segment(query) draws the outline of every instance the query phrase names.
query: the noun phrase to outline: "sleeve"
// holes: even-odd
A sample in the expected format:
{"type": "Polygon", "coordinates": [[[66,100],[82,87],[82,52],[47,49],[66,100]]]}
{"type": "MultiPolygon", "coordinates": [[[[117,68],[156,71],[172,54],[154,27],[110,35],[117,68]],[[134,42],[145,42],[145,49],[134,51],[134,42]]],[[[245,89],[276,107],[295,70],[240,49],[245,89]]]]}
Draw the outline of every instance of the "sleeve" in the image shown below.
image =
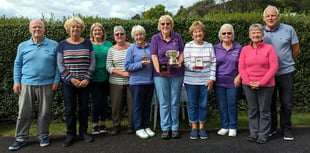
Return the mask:
{"type": "Polygon", "coordinates": [[[274,77],[278,70],[278,57],[276,53],[276,52],[272,46],[269,46],[271,47],[267,50],[269,51],[268,54],[269,65],[269,69],[262,79],[260,81],[261,86],[266,86],[274,77]]]}
{"type": "Polygon", "coordinates": [[[238,67],[239,73],[242,79],[242,84],[249,85],[249,81],[250,83],[248,75],[246,71],[245,55],[246,53],[245,54],[246,50],[245,47],[244,47],[241,52],[240,54],[238,67]]]}
{"type": "Polygon", "coordinates": [[[211,46],[211,51],[210,56],[211,54],[210,59],[211,57],[210,66],[210,80],[214,80],[215,82],[216,78],[216,58],[213,46],[211,46]]]}
{"type": "Polygon", "coordinates": [[[189,45],[191,44],[187,43],[184,48],[184,64],[185,68],[190,69],[188,70],[193,71],[194,69],[194,63],[191,63],[191,60],[190,47],[189,45]]]}
{"type": "Polygon", "coordinates": [[[299,43],[298,37],[296,33],[296,32],[292,26],[291,29],[292,27],[291,32],[291,37],[292,37],[291,41],[291,45],[293,45],[297,43],[299,43]]]}
{"type": "Polygon", "coordinates": [[[96,62],[96,60],[95,55],[93,51],[91,51],[90,54],[91,62],[89,68],[87,72],[84,76],[85,79],[90,80],[92,79],[94,70],[95,70],[96,62]]]}
{"type": "Polygon", "coordinates": [[[17,53],[14,63],[14,71],[13,76],[14,80],[14,84],[17,83],[21,83],[22,68],[23,64],[22,59],[22,50],[21,43],[18,47],[17,53]]]}
{"type": "Polygon", "coordinates": [[[158,55],[158,43],[156,39],[156,35],[153,35],[151,40],[150,51],[152,55],[158,55]]]}
{"type": "Polygon", "coordinates": [[[112,47],[111,47],[108,52],[106,62],[106,69],[111,75],[112,73],[115,68],[113,64],[113,52],[112,47]]]}

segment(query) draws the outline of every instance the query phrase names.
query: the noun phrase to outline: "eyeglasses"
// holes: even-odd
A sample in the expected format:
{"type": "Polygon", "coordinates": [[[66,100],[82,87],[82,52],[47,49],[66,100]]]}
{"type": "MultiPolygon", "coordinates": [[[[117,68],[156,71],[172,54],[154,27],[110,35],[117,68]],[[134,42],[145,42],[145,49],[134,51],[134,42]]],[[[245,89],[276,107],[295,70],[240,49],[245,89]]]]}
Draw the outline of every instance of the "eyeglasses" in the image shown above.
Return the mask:
{"type": "Polygon", "coordinates": [[[172,23],[161,23],[162,26],[167,25],[168,26],[172,23]]]}
{"type": "Polygon", "coordinates": [[[227,35],[225,34],[230,35],[233,33],[231,32],[223,32],[222,35],[227,35]]]}
{"type": "Polygon", "coordinates": [[[115,36],[122,36],[126,34],[123,33],[116,33],[115,36]]]}

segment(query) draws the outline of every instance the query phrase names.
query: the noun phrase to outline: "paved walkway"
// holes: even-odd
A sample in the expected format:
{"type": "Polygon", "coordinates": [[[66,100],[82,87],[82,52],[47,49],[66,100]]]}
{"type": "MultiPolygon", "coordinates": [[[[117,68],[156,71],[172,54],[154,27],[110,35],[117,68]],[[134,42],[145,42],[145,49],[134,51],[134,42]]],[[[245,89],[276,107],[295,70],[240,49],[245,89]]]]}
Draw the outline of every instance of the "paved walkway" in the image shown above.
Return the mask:
{"type": "MultiPolygon", "coordinates": [[[[64,135],[58,136],[50,136],[51,144],[49,147],[41,148],[38,143],[35,137],[31,137],[27,145],[19,150],[14,152],[19,153],[310,153],[310,127],[305,128],[296,128],[293,130],[295,137],[295,141],[284,141],[280,134],[275,135],[268,143],[263,145],[249,142],[246,139],[249,131],[245,129],[238,131],[238,136],[236,137],[220,136],[216,135],[216,131],[209,131],[209,140],[189,140],[189,131],[181,131],[182,137],[183,138],[177,139],[164,140],[160,139],[160,133],[159,131],[155,137],[145,140],[139,139],[134,134],[130,135],[123,133],[117,136],[105,135],[97,135],[94,143],[86,143],[82,140],[78,140],[70,147],[61,147],[65,137],[64,135]]],[[[8,150],[8,146],[14,141],[14,137],[0,137],[0,153],[13,153],[8,150]]]]}

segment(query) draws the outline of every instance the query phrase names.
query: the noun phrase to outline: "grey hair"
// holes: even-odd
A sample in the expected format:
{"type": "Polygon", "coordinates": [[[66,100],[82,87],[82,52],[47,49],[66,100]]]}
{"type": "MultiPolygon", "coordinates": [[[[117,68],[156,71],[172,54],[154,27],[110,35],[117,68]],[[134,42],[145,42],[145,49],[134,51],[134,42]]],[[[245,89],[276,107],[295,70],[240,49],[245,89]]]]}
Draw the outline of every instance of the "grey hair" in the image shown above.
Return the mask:
{"type": "Polygon", "coordinates": [[[125,33],[126,33],[124,28],[121,26],[114,26],[113,32],[114,34],[114,36],[117,31],[121,31],[125,33]]]}
{"type": "Polygon", "coordinates": [[[226,29],[230,29],[232,33],[232,40],[234,40],[234,30],[232,25],[227,23],[225,24],[223,24],[220,28],[219,32],[218,33],[218,37],[220,41],[222,41],[221,36],[222,31],[226,29]]]}
{"type": "Polygon", "coordinates": [[[146,35],[146,31],[145,31],[144,27],[141,26],[141,25],[137,25],[133,27],[131,33],[132,38],[134,38],[134,35],[137,33],[141,33],[145,36],[146,35]]]}
{"type": "Polygon", "coordinates": [[[263,26],[261,24],[257,23],[253,24],[249,27],[249,33],[254,30],[259,30],[264,34],[263,26]]]}
{"type": "Polygon", "coordinates": [[[273,10],[274,8],[277,14],[275,15],[279,15],[279,11],[278,11],[277,7],[276,7],[272,5],[268,5],[264,10],[263,15],[264,17],[267,10],[272,8],[273,10]]]}

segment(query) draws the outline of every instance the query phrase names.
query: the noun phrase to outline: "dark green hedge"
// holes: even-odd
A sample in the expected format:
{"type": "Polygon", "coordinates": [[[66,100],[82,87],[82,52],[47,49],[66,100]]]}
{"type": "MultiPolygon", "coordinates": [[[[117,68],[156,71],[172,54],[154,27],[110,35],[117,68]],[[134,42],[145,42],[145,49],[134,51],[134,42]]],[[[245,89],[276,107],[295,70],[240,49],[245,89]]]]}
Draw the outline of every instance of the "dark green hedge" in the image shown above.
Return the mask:
{"type": "MultiPolygon", "coordinates": [[[[10,25],[0,26],[0,44],[1,48],[0,65],[1,72],[0,76],[2,81],[0,87],[0,120],[12,121],[16,119],[18,107],[17,105],[18,101],[18,96],[13,94],[12,88],[13,84],[12,74],[13,70],[13,62],[15,58],[17,47],[19,43],[30,38],[30,35],[28,31],[28,25],[10,25]]],[[[284,20],[284,22],[293,26],[294,26],[298,34],[302,53],[301,53],[296,62],[297,70],[295,84],[294,106],[294,110],[304,112],[310,112],[310,98],[309,94],[310,82],[310,63],[309,65],[310,57],[310,52],[308,51],[310,48],[310,33],[309,35],[310,25],[300,20],[284,20]]],[[[151,36],[156,33],[158,33],[157,26],[157,20],[137,21],[111,21],[103,23],[103,24],[107,31],[108,36],[108,40],[114,41],[112,36],[113,26],[122,24],[127,32],[128,41],[132,42],[132,38],[130,36],[131,27],[137,24],[143,25],[147,32],[147,40],[150,41],[151,36]]],[[[248,27],[253,23],[259,21],[263,24],[260,19],[251,20],[253,19],[245,20],[241,19],[242,20],[228,20],[224,23],[230,23],[234,26],[235,32],[235,40],[239,42],[243,45],[247,45],[249,41],[248,34],[248,27]]],[[[219,27],[225,22],[204,19],[200,19],[206,26],[206,36],[205,40],[214,44],[218,42],[218,33],[219,27]]],[[[185,43],[192,39],[188,32],[188,28],[195,19],[181,18],[179,19],[175,19],[175,24],[174,31],[179,32],[182,36],[185,43]]],[[[48,24],[46,35],[50,38],[59,41],[65,39],[67,35],[62,25],[58,24],[48,24]]],[[[64,112],[62,93],[61,89],[59,89],[55,97],[52,109],[53,113],[53,119],[62,119],[64,112]]],[[[241,95],[241,98],[239,102],[239,108],[242,112],[246,110],[246,103],[244,99],[244,95],[241,95]]],[[[85,32],[84,32],[82,37],[89,38],[89,30],[91,23],[87,23],[85,32]]],[[[214,96],[212,96],[210,102],[210,110],[217,109],[214,100],[214,96]]]]}

